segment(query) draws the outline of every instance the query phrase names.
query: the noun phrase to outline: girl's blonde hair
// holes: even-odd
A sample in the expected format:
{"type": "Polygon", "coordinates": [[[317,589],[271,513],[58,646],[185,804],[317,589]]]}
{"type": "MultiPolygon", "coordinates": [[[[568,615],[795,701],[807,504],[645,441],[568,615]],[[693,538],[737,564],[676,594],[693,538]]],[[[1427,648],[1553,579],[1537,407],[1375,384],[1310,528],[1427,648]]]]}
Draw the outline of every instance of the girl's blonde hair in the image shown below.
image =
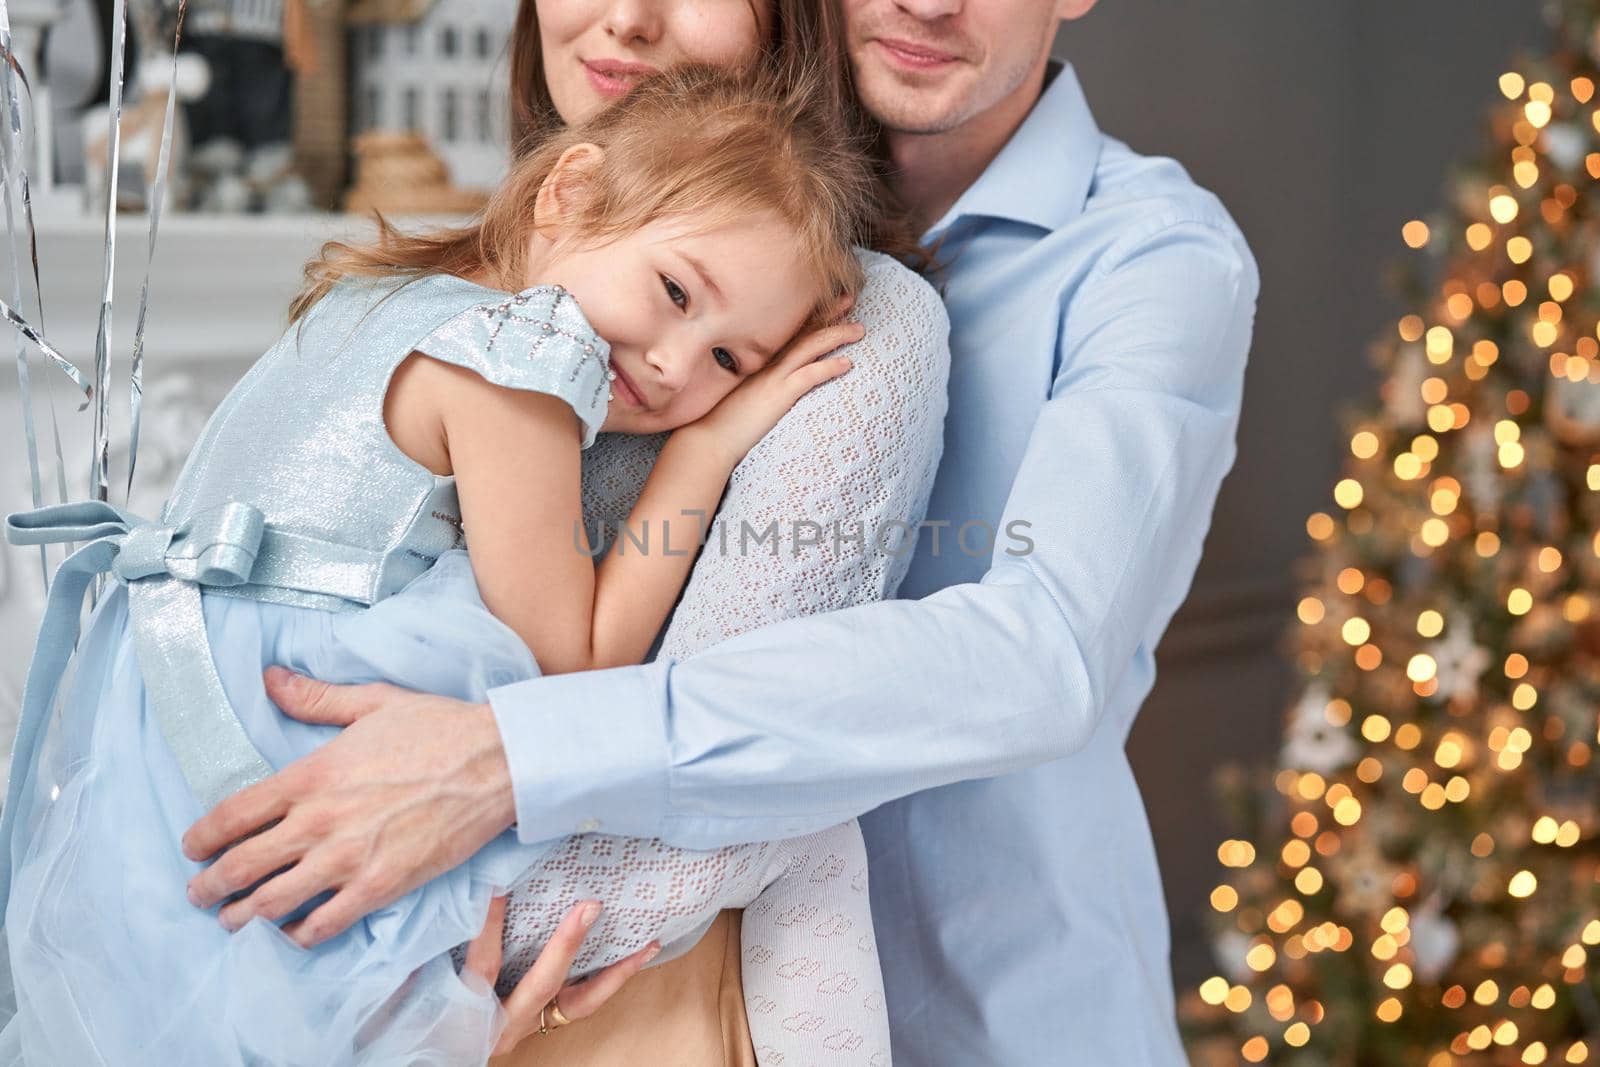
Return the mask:
{"type": "Polygon", "coordinates": [[[473,224],[416,235],[401,234],[378,215],[378,238],[371,244],[328,242],[305,267],[303,288],[290,305],[290,322],[297,320],[343,277],[410,277],[439,272],[494,280],[489,283],[515,291],[522,288],[537,193],[563,153],[577,144],[592,143],[603,149],[600,159],[586,170],[574,228],[584,241],[606,242],[661,219],[695,217],[710,225],[769,212],[792,230],[816,295],[808,326],[826,322],[844,298],[855,295],[864,279],[853,249],[866,232],[875,203],[872,171],[866,155],[844,121],[816,101],[817,76],[689,65],[646,79],[617,103],[580,126],[551,130],[543,142],[518,159],[473,224]]]}

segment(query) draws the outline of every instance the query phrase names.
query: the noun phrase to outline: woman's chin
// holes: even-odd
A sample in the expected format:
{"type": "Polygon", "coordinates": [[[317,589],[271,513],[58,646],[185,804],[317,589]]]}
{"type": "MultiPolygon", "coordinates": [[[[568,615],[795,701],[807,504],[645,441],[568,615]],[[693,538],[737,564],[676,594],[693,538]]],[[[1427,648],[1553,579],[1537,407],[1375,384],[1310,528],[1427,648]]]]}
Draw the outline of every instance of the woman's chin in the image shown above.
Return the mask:
{"type": "Polygon", "coordinates": [[[550,88],[552,102],[562,122],[569,126],[580,125],[595,116],[623,94],[607,95],[600,92],[587,77],[566,78],[559,89],[552,84],[550,88]]]}

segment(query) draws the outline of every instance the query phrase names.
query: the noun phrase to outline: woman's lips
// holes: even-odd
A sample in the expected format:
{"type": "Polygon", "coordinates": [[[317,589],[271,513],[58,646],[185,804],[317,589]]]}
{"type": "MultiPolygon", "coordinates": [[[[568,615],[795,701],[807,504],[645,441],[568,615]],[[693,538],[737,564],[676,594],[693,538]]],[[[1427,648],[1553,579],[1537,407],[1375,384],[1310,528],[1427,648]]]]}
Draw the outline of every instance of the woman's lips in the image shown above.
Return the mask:
{"type": "Polygon", "coordinates": [[[640,392],[620,367],[613,362],[611,369],[616,375],[614,383],[621,398],[638,408],[644,409],[646,405],[640,392]]]}
{"type": "Polygon", "coordinates": [[[874,43],[896,65],[909,69],[923,71],[935,69],[956,61],[956,56],[927,46],[896,39],[877,39],[874,43]]]}
{"type": "Polygon", "coordinates": [[[586,60],[582,62],[588,81],[597,92],[608,97],[620,96],[628,92],[639,79],[657,72],[655,68],[647,64],[616,60],[586,60]]]}

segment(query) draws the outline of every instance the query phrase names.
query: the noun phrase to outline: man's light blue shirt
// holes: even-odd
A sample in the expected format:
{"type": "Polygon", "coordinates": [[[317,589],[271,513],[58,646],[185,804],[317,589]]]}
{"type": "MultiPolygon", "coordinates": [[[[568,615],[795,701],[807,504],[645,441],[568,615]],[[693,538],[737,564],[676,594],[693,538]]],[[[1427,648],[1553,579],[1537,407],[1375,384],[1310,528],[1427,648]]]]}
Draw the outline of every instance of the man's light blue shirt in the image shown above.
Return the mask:
{"type": "Polygon", "coordinates": [[[531,842],[594,829],[702,848],[808,833],[860,815],[870,850],[873,906],[899,1067],[1183,1064],[1174,1016],[1166,911],[1145,811],[1123,748],[1136,712],[1154,682],[1154,648],[1191,584],[1220,483],[1231,465],[1259,276],[1246,243],[1222,205],[1169,159],[1142,156],[1098,131],[1072,68],[1063,67],[991,166],[925,237],[944,237],[936,282],[950,312],[952,361],[943,458],[936,478],[925,528],[898,599],[779,623],[726,641],[691,659],[531,680],[491,692],[515,785],[519,835],[531,842]]]}

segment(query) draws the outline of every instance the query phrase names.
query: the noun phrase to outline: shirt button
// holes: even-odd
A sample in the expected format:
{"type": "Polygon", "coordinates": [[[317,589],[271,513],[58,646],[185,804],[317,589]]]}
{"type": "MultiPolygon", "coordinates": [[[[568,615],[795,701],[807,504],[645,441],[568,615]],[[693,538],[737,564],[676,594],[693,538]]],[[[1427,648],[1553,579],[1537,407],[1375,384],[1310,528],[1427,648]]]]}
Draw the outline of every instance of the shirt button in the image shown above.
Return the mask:
{"type": "Polygon", "coordinates": [[[601,824],[599,820],[595,818],[587,818],[578,824],[577,831],[580,833],[587,833],[597,831],[601,824]]]}

